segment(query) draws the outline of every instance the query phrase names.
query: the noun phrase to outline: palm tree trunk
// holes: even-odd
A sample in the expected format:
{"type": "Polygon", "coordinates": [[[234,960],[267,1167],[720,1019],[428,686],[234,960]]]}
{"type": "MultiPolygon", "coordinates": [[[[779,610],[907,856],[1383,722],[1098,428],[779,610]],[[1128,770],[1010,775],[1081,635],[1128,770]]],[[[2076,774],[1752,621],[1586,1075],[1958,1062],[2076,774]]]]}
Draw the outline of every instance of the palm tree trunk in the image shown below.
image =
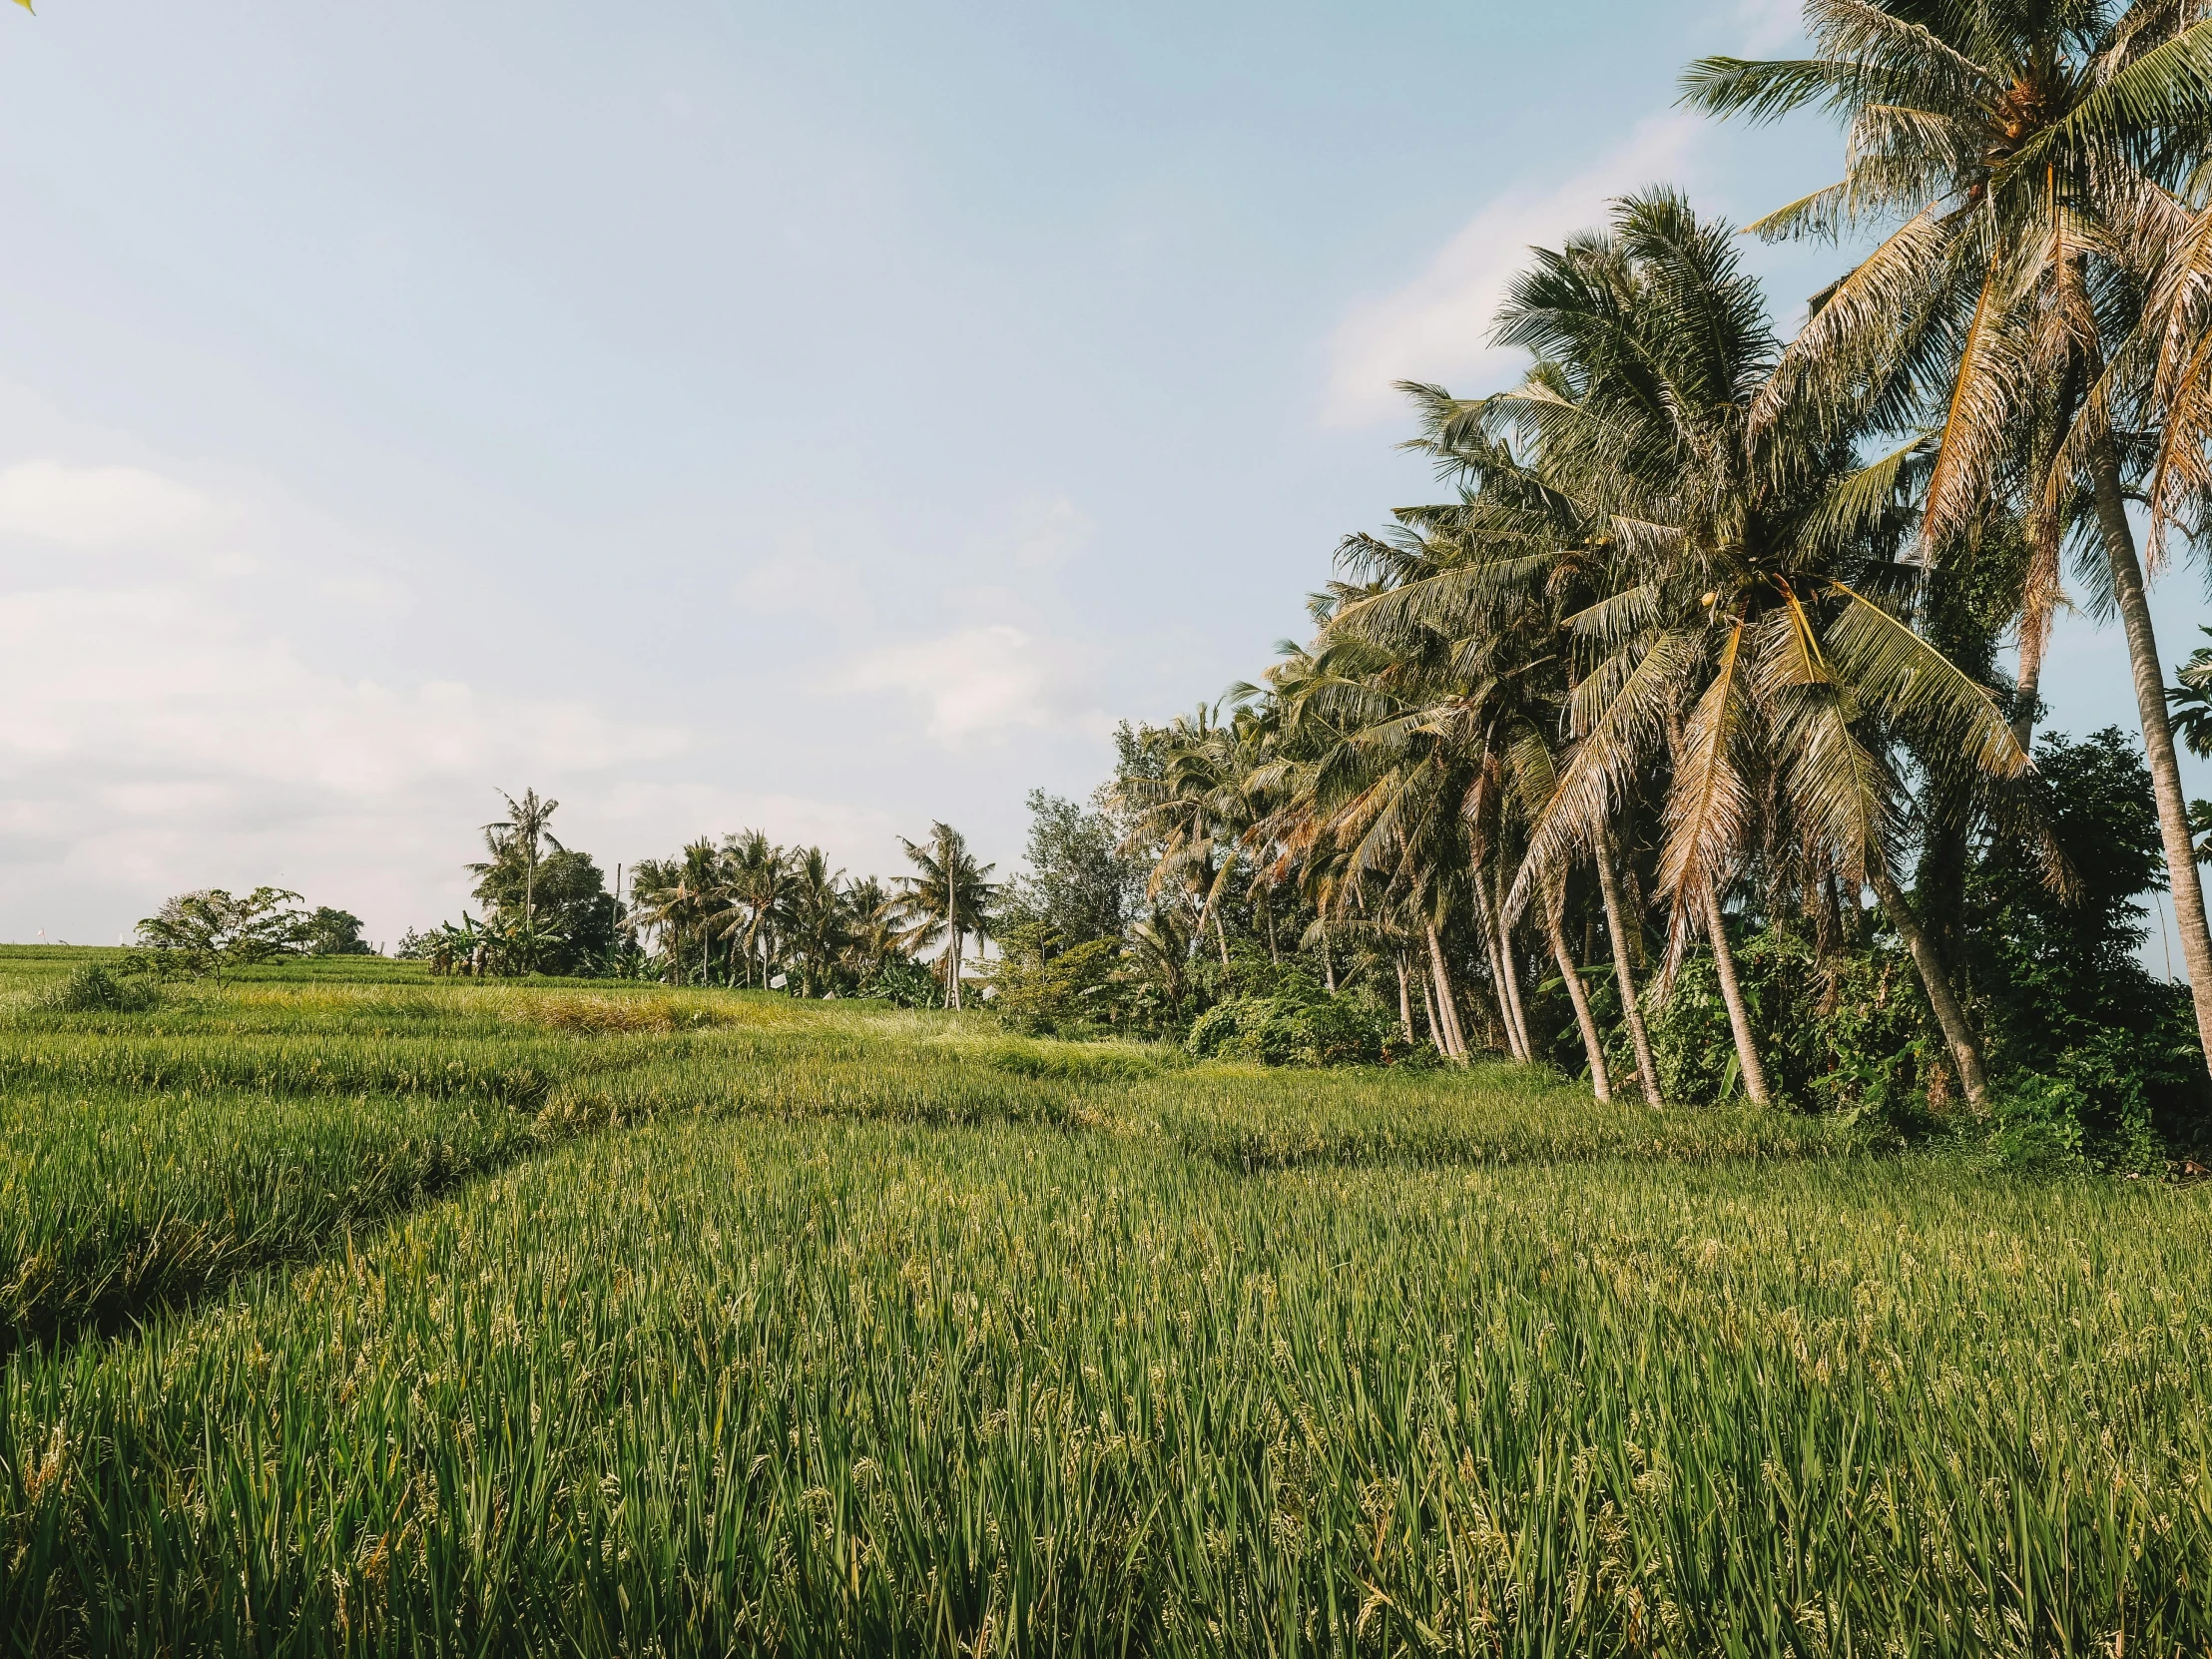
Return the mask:
{"type": "Polygon", "coordinates": [[[1716,960],[1716,970],[1729,1016],[1746,1095],[1756,1104],[1763,1106],[1771,1104],[1766,1074],[1758,1052],[1743,999],[1717,893],[1709,887],[1705,894],[1705,917],[1716,960]]]}
{"type": "Polygon", "coordinates": [[[1584,987],[1570,952],[1562,921],[1563,903],[1549,902],[1550,894],[1539,898],[1551,947],[1570,998],[1585,1048],[1595,1098],[1603,1104],[1611,1100],[1610,1082],[1603,1049],[1584,987]]]}
{"type": "Polygon", "coordinates": [[[1477,871],[1473,892],[1476,919],[1490,969],[1492,986],[1509,1055],[1516,1060],[1528,1059],[1507,998],[1504,970],[1490,908],[1485,897],[1483,880],[1477,871]]]}
{"type": "Polygon", "coordinates": [[[1869,879],[1913,959],[1951,1054],[1953,1065],[1971,1110],[1983,1115],[1990,1109],[1984,1065],[1979,1047],[1935,947],[1905,894],[1899,889],[1887,869],[1870,862],[1869,879]]]}
{"type": "Polygon", "coordinates": [[[1440,1017],[1443,1023],[1450,1058],[1463,1064],[1468,1057],[1464,1036],[1459,1022],[1448,968],[1435,927],[1431,922],[1426,930],[1432,969],[1434,975],[1440,1017]]]}
{"type": "Polygon", "coordinates": [[[2121,490],[2117,453],[2109,437],[2096,444],[2090,463],[2097,520],[2112,575],[2115,602],[2123,620],[2160,825],[2175,919],[2190,982],[2200,1042],[2208,1068],[2212,1068],[2212,931],[2208,926],[2173,742],[2161,666],[2141,570],[2121,490]]]}
{"type": "Polygon", "coordinates": [[[1326,987],[1332,996],[1337,993],[1337,983],[1325,915],[1321,919],[1322,946],[1324,955],[1326,987]]]}
{"type": "Polygon", "coordinates": [[[1601,897],[1616,968],[1616,981],[1635,1057],[1640,1087],[1647,1104],[1657,1108],[1661,1100],[1655,1065],[1635,983],[1617,875],[1610,861],[1611,846],[1600,844],[1595,861],[1601,897]]]}
{"type": "Polygon", "coordinates": [[[1220,909],[1216,907],[1213,915],[1222,965],[1226,970],[1230,965],[1230,961],[1220,909]]]}
{"type": "Polygon", "coordinates": [[[1398,998],[1401,1028],[1406,1041],[1410,1043],[1415,1039],[1410,1010],[1408,978],[1403,953],[1393,953],[1399,994],[1398,998]]]}
{"type": "Polygon", "coordinates": [[[1502,902],[1491,906],[1498,933],[1498,945],[1509,1019],[1516,1033],[1522,1060],[1534,1062],[1536,1056],[1520,992],[1517,970],[1513,953],[1510,926],[1505,917],[1502,902]]]}
{"type": "Polygon", "coordinates": [[[1449,1051],[1443,1036],[1430,977],[1425,965],[1418,968],[1418,977],[1423,993],[1425,1011],[1430,1039],[1439,1056],[1449,1059],[1449,1051]]]}

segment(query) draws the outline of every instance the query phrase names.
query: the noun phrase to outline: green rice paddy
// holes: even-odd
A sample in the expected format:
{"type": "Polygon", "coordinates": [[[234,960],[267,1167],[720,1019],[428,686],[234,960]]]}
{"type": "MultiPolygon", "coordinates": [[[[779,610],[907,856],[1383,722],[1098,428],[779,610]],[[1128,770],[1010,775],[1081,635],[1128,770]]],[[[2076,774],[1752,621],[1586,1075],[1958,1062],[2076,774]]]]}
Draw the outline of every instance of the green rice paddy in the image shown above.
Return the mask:
{"type": "Polygon", "coordinates": [[[1197,1066],[1140,1046],[1022,1041],[983,1021],[700,991],[433,983],[401,963],[307,963],[133,1015],[57,1013],[40,994],[82,954],[6,950],[0,972],[0,1646],[26,1653],[733,1653],[2205,1654],[2212,1639],[2212,1191],[2140,1182],[2031,1182],[1865,1143],[1804,1117],[1613,1107],[1525,1073],[1312,1074],[1197,1066]]]}

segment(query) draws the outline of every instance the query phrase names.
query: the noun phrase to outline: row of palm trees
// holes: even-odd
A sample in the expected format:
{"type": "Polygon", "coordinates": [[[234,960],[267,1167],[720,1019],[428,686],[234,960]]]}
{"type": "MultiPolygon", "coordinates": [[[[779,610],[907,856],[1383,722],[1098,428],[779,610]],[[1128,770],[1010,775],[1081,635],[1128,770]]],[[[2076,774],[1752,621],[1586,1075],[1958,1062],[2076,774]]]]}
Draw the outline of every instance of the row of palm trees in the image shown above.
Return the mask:
{"type": "Polygon", "coordinates": [[[959,832],[939,822],[923,842],[900,840],[915,873],[887,884],[875,877],[849,878],[816,846],[783,848],[758,830],[690,842],[675,858],[642,860],[635,868],[624,926],[640,943],[651,942],[657,970],[680,979],[765,988],[793,988],[808,997],[866,988],[890,969],[934,948],[943,1004],[962,1006],[962,967],[968,942],[989,937],[997,891],[990,864],[979,862],[959,832]]]}
{"type": "Polygon", "coordinates": [[[1423,452],[1452,496],[1344,543],[1309,646],[1290,649],[1225,719],[1203,710],[1160,733],[1153,768],[1121,781],[1119,801],[1157,856],[1154,885],[1184,890],[1227,961],[1221,901],[1240,882],[1305,914],[1326,961],[1332,928],[1389,951],[1407,1028],[1417,991],[1438,1050],[1464,1059],[1470,1013],[1516,1056],[1534,1053],[1525,969],[1544,959],[1567,994],[1596,1093],[1611,1094],[1608,1049],[1629,1054],[1643,1095],[1660,1094],[1640,991],[1664,995],[1693,940],[1709,947],[1746,1094],[1772,1093],[1730,943],[1731,913],[1802,914],[1827,938],[1852,929],[1871,899],[1910,954],[1963,1096],[1988,1104],[1987,1063],[1939,933],[1922,914],[1967,825],[1997,826],[2046,847],[2054,885],[2068,872],[2023,802],[2044,648],[2069,556],[2091,610],[2121,618],[2200,1031],[2212,1054],[2212,958],[2132,504],[2154,560],[2212,504],[2212,27],[2199,0],[1811,0],[1804,13],[1817,55],[1788,63],[1705,59],[1683,78],[1693,107],[1755,121],[1823,108],[1849,128],[1845,178],[1751,227],[1768,238],[1885,232],[1784,343],[1728,230],[1660,188],[1617,202],[1605,228],[1535,253],[1497,316],[1495,338],[1531,353],[1519,385],[1478,399],[1410,383],[1423,452]],[[1627,1043],[1608,1045],[1566,922],[1571,907],[1602,922],[1627,1043]],[[1447,938],[1468,939],[1487,994],[1464,1006],[1447,938]],[[1665,941],[1649,988],[1641,945],[1648,917],[1665,941]],[[2010,685],[1994,664],[2000,634],[2018,651],[2010,685]]]}

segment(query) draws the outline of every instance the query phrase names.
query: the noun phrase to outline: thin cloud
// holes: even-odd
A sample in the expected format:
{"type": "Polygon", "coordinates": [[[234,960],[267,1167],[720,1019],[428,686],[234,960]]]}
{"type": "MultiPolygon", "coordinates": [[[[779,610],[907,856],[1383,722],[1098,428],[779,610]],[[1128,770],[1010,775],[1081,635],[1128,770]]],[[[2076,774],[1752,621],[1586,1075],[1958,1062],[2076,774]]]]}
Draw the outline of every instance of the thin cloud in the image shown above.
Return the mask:
{"type": "Polygon", "coordinates": [[[694,741],[684,728],[623,723],[581,700],[519,696],[451,681],[396,686],[335,675],[314,665],[284,637],[263,633],[204,588],[167,585],[103,590],[79,587],[0,595],[0,695],[20,717],[0,726],[0,854],[11,870],[8,930],[25,937],[55,908],[94,903],[135,916],[180,887],[276,879],[368,915],[383,937],[437,912],[424,901],[457,879],[450,873],[471,851],[466,827],[489,818],[488,783],[509,778],[539,785],[687,753],[694,741]]]}
{"type": "Polygon", "coordinates": [[[0,535],[18,536],[83,552],[170,550],[178,542],[198,539],[233,516],[223,502],[203,491],[148,470],[129,466],[76,467],[44,459],[21,462],[0,471],[0,535]]]}
{"type": "Polygon", "coordinates": [[[1007,623],[961,629],[934,639],[888,646],[857,657],[826,690],[899,695],[921,715],[924,734],[937,743],[954,749],[1001,743],[1018,731],[1089,730],[1103,726],[1103,718],[1086,708],[1083,649],[1072,642],[1043,639],[1007,623]]]}
{"type": "Polygon", "coordinates": [[[1329,425],[1357,428],[1403,412],[1403,402],[1393,383],[1408,379],[1440,382],[1470,390],[1488,388],[1520,366],[1521,352],[1489,344],[1493,317],[1512,277],[1525,267],[1530,248],[1555,245],[1566,236],[1599,223],[1611,199],[1656,182],[1675,180],[1694,162],[1700,123],[1690,116],[1670,115],[1643,121],[1625,143],[1573,177],[1548,190],[1511,189],[1484,208],[1437,254],[1418,277],[1380,301],[1361,306],[1345,319],[1333,339],[1331,380],[1324,418],[1329,425]]]}

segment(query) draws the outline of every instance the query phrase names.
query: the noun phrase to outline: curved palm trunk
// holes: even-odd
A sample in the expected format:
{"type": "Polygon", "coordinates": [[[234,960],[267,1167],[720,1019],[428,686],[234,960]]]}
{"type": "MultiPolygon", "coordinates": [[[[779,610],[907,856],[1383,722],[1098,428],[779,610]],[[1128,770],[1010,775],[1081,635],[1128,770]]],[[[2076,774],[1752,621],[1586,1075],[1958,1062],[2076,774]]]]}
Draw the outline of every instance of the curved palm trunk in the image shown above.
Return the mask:
{"type": "Polygon", "coordinates": [[[2208,926],[2178,770],[2156,641],[2131,526],[2127,520],[2115,449],[2108,438],[2097,445],[2090,461],[2096,514],[2113,580],[2114,598],[2124,624],[2163,842],[2174,913],[2190,982],[2200,1042],[2208,1068],[2212,1068],[2212,931],[2208,926]]]}
{"type": "Polygon", "coordinates": [[[1432,972],[1434,976],[1439,1015],[1447,1047],[1447,1055],[1456,1062],[1464,1063],[1468,1057],[1463,1033],[1460,1027],[1448,968],[1435,927],[1431,922],[1426,930],[1432,972]]]}
{"type": "Polygon", "coordinates": [[[1716,959],[1716,970],[1730,1021],[1745,1092],[1754,1103],[1763,1106],[1771,1104],[1767,1080],[1751,1028],[1717,894],[1708,887],[1705,896],[1705,918],[1716,959]]]}
{"type": "Polygon", "coordinates": [[[1491,983],[1509,1056],[1517,1061],[1528,1058],[1509,1003],[1504,969],[1491,910],[1484,896],[1483,883],[1478,875],[1474,888],[1474,904],[1477,921],[1491,973],[1491,983]]]}
{"type": "Polygon", "coordinates": [[[1976,1113],[1985,1114],[1989,1108],[1988,1090],[1981,1052],[1933,943],[1905,894],[1898,887],[1886,869],[1870,863],[1869,879],[1914,961],[1941,1029],[1968,1104],[1976,1113]]]}
{"type": "Polygon", "coordinates": [[[1226,970],[1231,965],[1220,911],[1218,907],[1214,911],[1214,920],[1222,965],[1226,970]]]}
{"type": "Polygon", "coordinates": [[[1416,973],[1423,993],[1424,1009],[1429,1037],[1439,1056],[1449,1058],[1448,1050],[1443,1037],[1432,986],[1426,968],[1421,966],[1416,973]]]}
{"type": "Polygon", "coordinates": [[[1561,918],[1562,906],[1545,900],[1542,904],[1547,935],[1570,999],[1585,1048],[1595,1098],[1602,1104],[1611,1100],[1610,1082],[1603,1049],[1585,989],[1570,953],[1561,918]]]}
{"type": "Polygon", "coordinates": [[[1402,1033],[1409,1044],[1415,1039],[1409,1000],[1409,984],[1405,961],[1402,953],[1392,953],[1397,977],[1399,1012],[1402,1033]]]}
{"type": "Polygon", "coordinates": [[[1658,1079],[1633,972],[1617,875],[1609,859],[1610,847],[1600,846],[1595,860],[1600,892],[1616,969],[1616,980],[1635,1055],[1639,1085],[1647,1103],[1656,1108],[1661,1102],[1658,1079]]]}
{"type": "Polygon", "coordinates": [[[1493,914],[1496,918],[1502,980],[1508,1014],[1523,1060],[1532,1061],[1536,1058],[1521,997],[1513,951],[1510,927],[1500,906],[1493,906],[1493,914]]]}

